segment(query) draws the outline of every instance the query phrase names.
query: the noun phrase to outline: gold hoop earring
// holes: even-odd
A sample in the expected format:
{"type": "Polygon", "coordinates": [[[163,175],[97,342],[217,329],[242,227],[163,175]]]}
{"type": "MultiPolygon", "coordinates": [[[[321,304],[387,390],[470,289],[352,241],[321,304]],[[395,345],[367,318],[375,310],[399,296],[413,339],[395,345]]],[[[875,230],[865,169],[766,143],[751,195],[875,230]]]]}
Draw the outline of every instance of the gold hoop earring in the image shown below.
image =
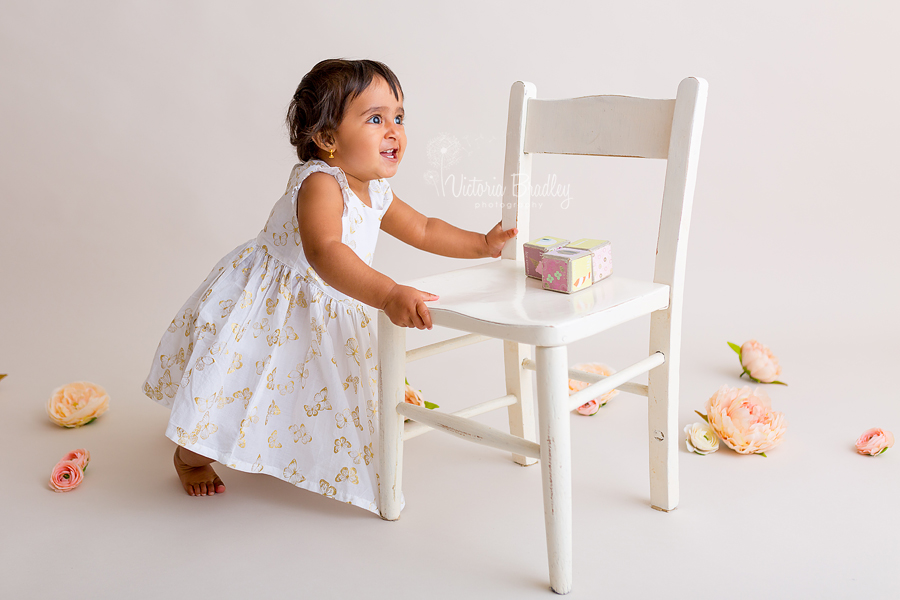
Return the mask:
{"type": "Polygon", "coordinates": [[[333,148],[329,150],[330,153],[329,158],[333,159],[334,157],[334,150],[333,148]]]}

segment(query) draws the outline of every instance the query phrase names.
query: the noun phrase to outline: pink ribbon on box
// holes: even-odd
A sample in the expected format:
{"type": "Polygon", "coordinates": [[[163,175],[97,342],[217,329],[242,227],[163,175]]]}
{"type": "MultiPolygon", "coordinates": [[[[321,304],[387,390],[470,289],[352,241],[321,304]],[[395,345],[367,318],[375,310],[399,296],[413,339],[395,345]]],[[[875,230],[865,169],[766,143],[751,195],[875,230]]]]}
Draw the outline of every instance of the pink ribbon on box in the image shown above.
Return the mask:
{"type": "Polygon", "coordinates": [[[543,267],[543,261],[539,261],[535,269],[536,271],[539,275],[543,275],[543,270],[542,265],[543,267]]]}

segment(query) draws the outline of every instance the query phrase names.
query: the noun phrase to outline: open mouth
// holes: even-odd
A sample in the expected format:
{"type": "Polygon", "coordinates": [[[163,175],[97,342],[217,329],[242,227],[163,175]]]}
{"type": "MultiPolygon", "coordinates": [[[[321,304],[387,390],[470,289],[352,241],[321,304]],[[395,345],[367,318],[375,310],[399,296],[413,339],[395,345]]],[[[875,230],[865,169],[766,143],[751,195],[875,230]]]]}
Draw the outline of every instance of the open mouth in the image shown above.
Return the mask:
{"type": "Polygon", "coordinates": [[[391,159],[396,160],[397,156],[397,150],[396,148],[384,151],[380,153],[383,157],[391,159]]]}

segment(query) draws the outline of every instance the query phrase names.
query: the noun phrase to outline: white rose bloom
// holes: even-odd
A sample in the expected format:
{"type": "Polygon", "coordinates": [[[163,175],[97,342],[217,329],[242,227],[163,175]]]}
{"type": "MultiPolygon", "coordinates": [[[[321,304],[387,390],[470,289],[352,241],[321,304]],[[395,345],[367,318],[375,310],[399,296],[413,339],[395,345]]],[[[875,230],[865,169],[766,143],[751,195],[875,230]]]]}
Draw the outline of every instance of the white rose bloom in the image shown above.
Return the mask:
{"type": "Polygon", "coordinates": [[[686,426],[684,430],[686,434],[686,444],[688,451],[703,455],[717,451],[719,446],[719,439],[713,428],[708,423],[694,423],[686,426]]]}

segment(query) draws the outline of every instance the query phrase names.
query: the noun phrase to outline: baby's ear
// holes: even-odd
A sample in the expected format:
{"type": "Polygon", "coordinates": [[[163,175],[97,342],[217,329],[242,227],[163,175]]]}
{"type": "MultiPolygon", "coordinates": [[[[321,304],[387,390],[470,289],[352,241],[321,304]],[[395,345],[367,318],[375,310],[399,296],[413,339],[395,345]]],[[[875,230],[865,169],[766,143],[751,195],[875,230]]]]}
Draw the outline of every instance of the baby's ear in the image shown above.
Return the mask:
{"type": "Polygon", "coordinates": [[[321,149],[326,151],[334,145],[333,137],[330,132],[321,131],[313,135],[312,138],[313,142],[321,149]]]}

